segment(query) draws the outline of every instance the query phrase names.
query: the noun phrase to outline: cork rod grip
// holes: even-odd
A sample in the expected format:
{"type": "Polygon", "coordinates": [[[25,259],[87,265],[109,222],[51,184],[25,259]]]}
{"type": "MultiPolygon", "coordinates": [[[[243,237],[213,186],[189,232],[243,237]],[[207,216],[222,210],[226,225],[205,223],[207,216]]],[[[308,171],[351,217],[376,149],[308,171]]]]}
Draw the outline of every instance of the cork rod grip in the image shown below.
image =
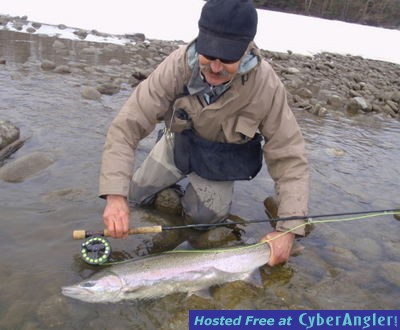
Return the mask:
{"type": "MultiPolygon", "coordinates": [[[[109,232],[106,228],[102,231],[98,232],[92,232],[84,230],[74,230],[72,235],[74,240],[77,240],[84,239],[91,236],[110,236],[109,232]]],[[[128,235],[142,234],[153,233],[158,233],[162,232],[162,226],[147,226],[149,227],[144,227],[130,228],[128,231],[128,235]]]]}

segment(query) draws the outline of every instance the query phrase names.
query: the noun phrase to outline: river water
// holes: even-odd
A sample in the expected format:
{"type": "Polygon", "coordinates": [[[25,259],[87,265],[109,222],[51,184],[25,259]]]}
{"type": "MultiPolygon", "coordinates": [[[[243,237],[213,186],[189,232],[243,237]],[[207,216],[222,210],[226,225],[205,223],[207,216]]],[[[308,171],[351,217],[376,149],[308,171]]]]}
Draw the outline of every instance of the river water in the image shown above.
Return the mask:
{"type": "MultiPolygon", "coordinates": [[[[35,151],[41,151],[54,160],[53,164],[39,174],[18,183],[0,182],[0,329],[128,329],[185,329],[187,325],[187,311],[191,309],[398,309],[400,290],[399,222],[389,215],[360,221],[317,224],[309,236],[299,242],[306,248],[282,267],[262,267],[263,289],[256,290],[245,283],[232,283],[211,290],[211,299],[177,294],[153,301],[131,301],[114,304],[89,304],[61,296],[60,288],[88,277],[97,270],[79,259],[80,242],[71,240],[71,232],[76,229],[101,229],[104,203],[97,195],[99,164],[107,127],[131,92],[130,86],[126,83],[118,94],[102,97],[101,102],[81,98],[81,88],[98,76],[110,74],[118,70],[106,64],[112,57],[124,64],[129,62],[129,56],[118,48],[100,55],[77,57],[78,43],[66,41],[72,51],[55,53],[51,45],[55,39],[4,31],[0,31],[0,54],[7,59],[7,64],[0,67],[0,119],[11,121],[21,128],[21,135],[30,138],[9,161],[35,151]],[[75,63],[73,73],[65,75],[41,70],[39,62],[48,58],[59,63],[75,63]],[[81,69],[86,65],[92,69],[81,69]]],[[[339,113],[320,118],[303,111],[294,111],[306,139],[311,171],[310,215],[354,211],[363,211],[399,207],[400,121],[375,115],[347,117],[339,113]]],[[[264,168],[254,181],[236,184],[232,213],[247,219],[260,219],[265,217],[261,201],[273,191],[273,185],[264,168]]],[[[122,257],[131,257],[171,248],[169,242],[182,239],[182,233],[169,233],[165,236],[140,235],[124,240],[112,240],[113,249],[122,257]]],[[[154,210],[134,210],[133,215],[139,225],[169,224],[177,219],[154,210]]],[[[253,224],[245,227],[240,243],[257,240],[271,229],[268,224],[253,224]]],[[[154,135],[142,143],[137,153],[139,164],[154,143],[154,135]]]]}

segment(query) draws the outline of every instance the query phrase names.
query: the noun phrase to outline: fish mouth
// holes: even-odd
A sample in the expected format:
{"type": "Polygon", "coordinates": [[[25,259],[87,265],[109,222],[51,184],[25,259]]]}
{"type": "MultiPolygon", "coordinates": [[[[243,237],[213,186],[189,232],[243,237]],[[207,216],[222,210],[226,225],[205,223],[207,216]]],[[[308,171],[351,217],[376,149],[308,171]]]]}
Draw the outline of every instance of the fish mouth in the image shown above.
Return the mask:
{"type": "Polygon", "coordinates": [[[62,287],[61,289],[61,293],[65,296],[83,301],[89,302],[93,302],[93,299],[91,299],[91,293],[85,290],[82,290],[82,288],[72,286],[68,286],[66,287],[62,287]]]}
{"type": "Polygon", "coordinates": [[[81,289],[79,289],[75,287],[67,286],[69,287],[62,287],[61,289],[61,293],[66,296],[72,297],[73,298],[79,295],[80,297],[81,293],[81,289]]]}
{"type": "Polygon", "coordinates": [[[91,291],[78,286],[67,286],[61,288],[61,293],[65,296],[78,300],[85,302],[92,303],[102,303],[115,302],[119,301],[118,296],[117,294],[112,294],[112,295],[104,293],[104,295],[100,295],[96,294],[91,291]]]}

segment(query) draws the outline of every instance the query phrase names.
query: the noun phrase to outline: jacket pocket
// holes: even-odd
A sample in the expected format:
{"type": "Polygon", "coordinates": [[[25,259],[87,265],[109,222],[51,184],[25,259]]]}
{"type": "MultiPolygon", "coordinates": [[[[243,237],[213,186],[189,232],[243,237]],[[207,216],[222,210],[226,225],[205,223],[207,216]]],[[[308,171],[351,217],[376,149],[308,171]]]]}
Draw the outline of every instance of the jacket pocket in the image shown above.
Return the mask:
{"type": "Polygon", "coordinates": [[[242,116],[238,117],[237,122],[235,128],[235,133],[240,133],[245,141],[255,138],[254,137],[258,130],[258,123],[253,119],[245,116],[242,116]]]}
{"type": "Polygon", "coordinates": [[[178,133],[182,132],[183,130],[190,129],[192,126],[192,121],[190,117],[187,112],[184,109],[178,108],[173,111],[173,116],[171,120],[171,123],[170,128],[171,132],[178,133]]]}

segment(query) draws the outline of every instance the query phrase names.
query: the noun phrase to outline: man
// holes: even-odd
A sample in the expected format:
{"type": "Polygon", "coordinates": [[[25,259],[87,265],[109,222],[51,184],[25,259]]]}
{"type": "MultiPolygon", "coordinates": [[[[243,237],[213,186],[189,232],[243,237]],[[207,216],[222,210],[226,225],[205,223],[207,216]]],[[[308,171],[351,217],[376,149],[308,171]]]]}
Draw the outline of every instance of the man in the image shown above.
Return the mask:
{"type": "MultiPolygon", "coordinates": [[[[268,63],[262,60],[259,51],[253,42],[257,27],[257,13],[251,0],[209,0],[204,5],[199,22],[199,33],[197,38],[188,45],[175,51],[161,63],[153,73],[137,87],[113,122],[108,132],[103,154],[100,181],[100,196],[108,200],[103,215],[103,221],[114,238],[127,237],[130,211],[126,199],[141,204],[148,204],[159,191],[169,187],[185,177],[190,180],[181,201],[186,223],[214,223],[223,221],[227,218],[232,200],[234,180],[252,179],[261,167],[263,155],[267,164],[269,173],[274,180],[279,217],[307,215],[308,191],[308,169],[303,139],[293,114],[287,105],[285,88],[268,63]],[[159,118],[164,118],[166,126],[164,133],[140,168],[133,174],[134,152],[140,140],[152,132],[159,118]],[[261,136],[266,141],[262,147],[261,136]]],[[[275,231],[265,236],[271,247],[270,266],[287,261],[296,235],[305,235],[302,221],[278,221],[275,231]]]]}

